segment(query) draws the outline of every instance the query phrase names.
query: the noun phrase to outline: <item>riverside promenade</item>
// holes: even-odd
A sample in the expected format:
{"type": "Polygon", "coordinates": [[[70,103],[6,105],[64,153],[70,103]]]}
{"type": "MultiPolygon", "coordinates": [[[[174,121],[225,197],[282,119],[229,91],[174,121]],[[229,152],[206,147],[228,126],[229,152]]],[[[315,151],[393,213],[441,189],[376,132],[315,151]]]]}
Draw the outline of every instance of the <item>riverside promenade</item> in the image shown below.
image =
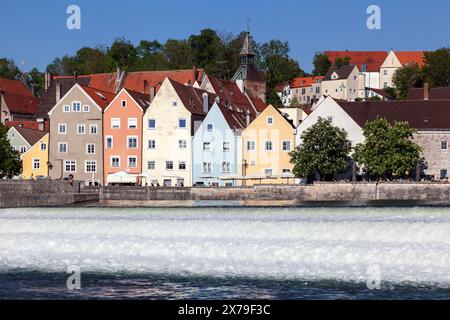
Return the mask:
{"type": "Polygon", "coordinates": [[[65,181],[52,181],[48,180],[36,181],[18,181],[10,180],[0,182],[0,208],[62,206],[68,206],[91,202],[114,201],[246,201],[287,201],[310,202],[343,202],[364,203],[370,201],[385,201],[438,202],[450,205],[450,184],[430,183],[341,183],[337,182],[329,183],[316,183],[304,186],[296,185],[264,185],[249,187],[226,188],[202,187],[168,188],[160,187],[115,186],[87,187],[77,181],[72,185],[65,181]]]}

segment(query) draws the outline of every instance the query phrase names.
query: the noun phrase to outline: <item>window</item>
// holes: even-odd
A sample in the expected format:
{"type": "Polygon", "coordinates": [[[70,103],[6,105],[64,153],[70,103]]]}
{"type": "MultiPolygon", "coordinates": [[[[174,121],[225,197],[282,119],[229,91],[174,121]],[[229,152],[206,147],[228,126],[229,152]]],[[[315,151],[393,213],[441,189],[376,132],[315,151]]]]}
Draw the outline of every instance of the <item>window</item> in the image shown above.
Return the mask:
{"type": "Polygon", "coordinates": [[[291,169],[282,169],[282,173],[290,173],[291,171],[291,169]]]}
{"type": "Polygon", "coordinates": [[[34,158],[33,161],[33,169],[36,170],[40,169],[40,159],[38,158],[34,158]]]}
{"type": "Polygon", "coordinates": [[[388,75],[388,71],[386,70],[384,70],[384,76],[387,76],[388,75]]]}
{"type": "Polygon", "coordinates": [[[315,89],[315,93],[318,94],[320,93],[320,87],[316,87],[315,89]]]}
{"type": "Polygon", "coordinates": [[[127,103],[127,101],[126,100],[122,100],[121,103],[121,107],[124,108],[126,107],[127,103]]]}
{"type": "Polygon", "coordinates": [[[223,142],[223,151],[227,152],[231,150],[230,142],[223,142]]]}
{"type": "Polygon", "coordinates": [[[156,149],[156,141],[154,140],[148,140],[148,149],[156,149]]]}
{"type": "Polygon", "coordinates": [[[70,112],[70,106],[68,105],[64,105],[63,110],[63,112],[70,112]]]}
{"type": "Polygon", "coordinates": [[[211,173],[211,163],[209,162],[204,162],[203,165],[203,173],[211,173]]]}
{"type": "Polygon", "coordinates": [[[148,170],[154,170],[156,169],[156,165],[155,161],[149,161],[148,160],[147,165],[148,170]]]}
{"type": "Polygon", "coordinates": [[[214,127],[213,124],[209,123],[207,125],[207,132],[213,132],[214,127]]]}
{"type": "Polygon", "coordinates": [[[173,161],[166,161],[166,170],[172,170],[174,169],[174,165],[173,161]]]}
{"type": "Polygon", "coordinates": [[[187,119],[179,119],[179,123],[178,127],[182,129],[185,129],[187,125],[186,120],[187,119]]]}
{"type": "Polygon", "coordinates": [[[186,149],[187,147],[187,141],[185,140],[179,140],[178,143],[179,149],[186,149]]]}
{"type": "Polygon", "coordinates": [[[59,153],[67,153],[68,151],[68,144],[65,142],[59,142],[58,145],[58,149],[59,153]]]}
{"type": "Polygon", "coordinates": [[[111,128],[114,129],[119,129],[120,127],[120,118],[112,118],[111,121],[111,128]]]}
{"type": "Polygon", "coordinates": [[[73,102],[72,105],[72,111],[75,112],[81,112],[81,103],[79,102],[73,102]]]}
{"type": "Polygon", "coordinates": [[[117,168],[120,167],[120,157],[118,156],[113,156],[109,159],[111,159],[111,167],[117,168]]]}
{"type": "Polygon", "coordinates": [[[137,127],[137,118],[128,118],[128,129],[136,129],[137,127]]]}
{"type": "Polygon", "coordinates": [[[268,176],[272,176],[273,174],[273,169],[265,169],[264,172],[265,175],[268,176]]]}
{"type": "Polygon", "coordinates": [[[273,145],[272,141],[266,141],[265,144],[265,150],[268,151],[272,151],[273,149],[273,145]]]}
{"type": "Polygon", "coordinates": [[[155,129],[156,129],[156,120],[154,119],[148,119],[148,129],[152,130],[155,129]]]}
{"type": "Polygon", "coordinates": [[[230,173],[231,171],[231,166],[230,162],[223,162],[222,165],[222,173],[230,173]]]}
{"type": "Polygon", "coordinates": [[[98,125],[96,124],[91,124],[90,127],[90,134],[95,135],[98,133],[98,125]]]}
{"type": "Polygon", "coordinates": [[[180,161],[179,164],[179,170],[186,170],[186,162],[184,161],[180,161]]]}
{"type": "Polygon", "coordinates": [[[273,124],[273,117],[268,117],[267,120],[267,124],[273,124]]]}
{"type": "Polygon", "coordinates": [[[137,157],[133,156],[132,157],[128,157],[128,167],[131,168],[136,168],[137,166],[137,157]]]}
{"type": "Polygon", "coordinates": [[[247,150],[250,151],[254,151],[255,149],[255,141],[248,141],[247,144],[247,150]]]}
{"type": "Polygon", "coordinates": [[[85,126],[84,124],[81,124],[77,125],[77,134],[80,135],[84,135],[85,133],[85,126]]]}
{"type": "Polygon", "coordinates": [[[448,145],[447,141],[442,141],[441,144],[441,150],[446,150],[448,149],[448,145]]]}
{"type": "Polygon", "coordinates": [[[65,124],[58,124],[58,133],[61,134],[66,134],[67,132],[67,125],[65,124]]]}
{"type": "Polygon", "coordinates": [[[87,160],[89,161],[85,161],[85,173],[95,173],[96,171],[96,161],[94,160],[87,160]]]}
{"type": "Polygon", "coordinates": [[[40,150],[42,151],[46,151],[47,150],[47,146],[46,143],[42,142],[41,142],[40,146],[40,150]]]}
{"type": "Polygon", "coordinates": [[[27,151],[27,147],[25,146],[20,146],[19,150],[21,154],[25,153],[27,151]]]}
{"type": "Polygon", "coordinates": [[[113,137],[111,136],[107,136],[106,139],[105,146],[106,144],[106,149],[112,149],[113,147],[113,137]]]}
{"type": "Polygon", "coordinates": [[[282,150],[285,151],[290,151],[291,149],[291,141],[283,141],[282,144],[282,150]]]}
{"type": "Polygon", "coordinates": [[[333,123],[333,117],[331,116],[327,116],[327,120],[329,123],[333,123]]]}
{"type": "Polygon", "coordinates": [[[204,142],[203,145],[203,151],[210,151],[211,147],[211,146],[210,142],[204,142]]]}
{"type": "Polygon", "coordinates": [[[180,187],[184,186],[184,178],[177,178],[177,186],[181,186],[180,187]]]}
{"type": "Polygon", "coordinates": [[[447,169],[441,169],[440,172],[440,179],[444,179],[448,178],[448,173],[447,169]]]}
{"type": "Polygon", "coordinates": [[[89,113],[90,111],[90,107],[88,105],[84,105],[83,108],[83,112],[85,113],[89,113]]]}
{"type": "Polygon", "coordinates": [[[388,87],[388,83],[386,82],[384,82],[384,88],[387,88],[388,87]]]}
{"type": "Polygon", "coordinates": [[[175,101],[172,102],[172,107],[176,107],[177,106],[177,102],[175,101]]]}
{"type": "Polygon", "coordinates": [[[95,154],[95,144],[89,143],[90,144],[86,144],[86,154],[95,154]]]}
{"type": "Polygon", "coordinates": [[[76,161],[72,160],[67,160],[65,161],[64,162],[64,166],[65,172],[76,172],[76,161]]]}
{"type": "Polygon", "coordinates": [[[138,138],[134,136],[130,136],[126,139],[128,140],[128,144],[127,142],[128,149],[134,149],[138,148],[138,138]]]}

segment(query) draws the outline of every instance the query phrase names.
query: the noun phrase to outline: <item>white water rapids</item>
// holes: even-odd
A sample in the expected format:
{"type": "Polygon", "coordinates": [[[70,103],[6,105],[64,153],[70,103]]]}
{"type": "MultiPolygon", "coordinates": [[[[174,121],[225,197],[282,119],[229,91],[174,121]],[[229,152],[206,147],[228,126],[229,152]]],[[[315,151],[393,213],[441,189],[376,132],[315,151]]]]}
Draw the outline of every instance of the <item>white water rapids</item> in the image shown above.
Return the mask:
{"type": "Polygon", "coordinates": [[[450,288],[450,209],[446,208],[128,208],[36,208],[32,209],[0,209],[0,272],[19,269],[45,271],[65,272],[68,266],[79,266],[82,272],[113,272],[176,274],[206,276],[238,276],[281,279],[368,281],[374,269],[379,275],[380,280],[397,283],[430,283],[450,288]]]}

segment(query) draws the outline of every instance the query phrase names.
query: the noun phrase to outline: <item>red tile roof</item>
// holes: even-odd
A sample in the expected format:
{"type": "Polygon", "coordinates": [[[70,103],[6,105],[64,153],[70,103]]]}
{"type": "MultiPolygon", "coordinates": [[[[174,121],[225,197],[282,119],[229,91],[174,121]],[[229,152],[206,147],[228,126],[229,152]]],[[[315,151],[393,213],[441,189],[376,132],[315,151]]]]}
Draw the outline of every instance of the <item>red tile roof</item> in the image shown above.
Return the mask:
{"type": "Polygon", "coordinates": [[[170,82],[173,87],[182,101],[184,106],[193,114],[202,115],[206,114],[203,109],[203,94],[207,93],[209,97],[208,101],[209,103],[209,110],[214,102],[217,96],[204,90],[185,85],[177,82],[170,78],[167,78],[170,82]]]}
{"type": "Polygon", "coordinates": [[[142,109],[145,114],[146,111],[150,105],[150,95],[149,95],[131,90],[127,89],[125,89],[135,101],[142,109]]]}
{"type": "Polygon", "coordinates": [[[115,95],[109,92],[108,92],[93,88],[84,86],[80,86],[96,103],[98,105],[104,110],[112,101],[114,99],[115,95]]]}
{"type": "Polygon", "coordinates": [[[350,57],[350,64],[357,65],[359,70],[362,71],[362,65],[366,65],[366,72],[379,72],[381,66],[387,57],[388,53],[384,51],[325,51],[324,53],[328,58],[333,65],[337,58],[341,58],[350,57]]]}
{"type": "Polygon", "coordinates": [[[11,127],[15,126],[22,127],[30,129],[39,130],[39,123],[36,121],[9,121],[5,123],[5,126],[10,128],[11,127]]]}
{"type": "Polygon", "coordinates": [[[417,63],[419,67],[423,67],[425,63],[424,60],[424,52],[420,51],[394,51],[401,64],[404,65],[412,63],[417,63]]]}
{"type": "Polygon", "coordinates": [[[290,88],[294,88],[309,87],[317,81],[322,81],[324,78],[324,76],[317,76],[315,77],[298,77],[293,79],[290,83],[290,88]]]}
{"type": "Polygon", "coordinates": [[[7,106],[10,112],[20,114],[34,115],[39,107],[39,99],[32,94],[25,85],[21,82],[16,80],[12,80],[4,79],[0,78],[0,90],[3,96],[7,106]]]}
{"type": "MultiPolygon", "coordinates": [[[[429,95],[429,100],[439,100],[441,99],[450,100],[450,87],[438,87],[434,88],[430,88],[429,95]]],[[[408,92],[407,99],[410,100],[424,100],[424,88],[410,88],[408,92]]]]}

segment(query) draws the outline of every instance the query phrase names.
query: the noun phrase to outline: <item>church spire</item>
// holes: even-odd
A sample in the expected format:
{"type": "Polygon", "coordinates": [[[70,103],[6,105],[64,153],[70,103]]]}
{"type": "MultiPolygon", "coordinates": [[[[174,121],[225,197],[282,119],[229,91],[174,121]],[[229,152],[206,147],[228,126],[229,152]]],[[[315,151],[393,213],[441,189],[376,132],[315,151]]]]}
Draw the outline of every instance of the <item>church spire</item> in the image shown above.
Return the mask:
{"type": "Polygon", "coordinates": [[[250,32],[246,32],[246,36],[245,36],[242,49],[240,55],[243,56],[255,56],[256,54],[253,47],[251,40],[250,32]]]}

